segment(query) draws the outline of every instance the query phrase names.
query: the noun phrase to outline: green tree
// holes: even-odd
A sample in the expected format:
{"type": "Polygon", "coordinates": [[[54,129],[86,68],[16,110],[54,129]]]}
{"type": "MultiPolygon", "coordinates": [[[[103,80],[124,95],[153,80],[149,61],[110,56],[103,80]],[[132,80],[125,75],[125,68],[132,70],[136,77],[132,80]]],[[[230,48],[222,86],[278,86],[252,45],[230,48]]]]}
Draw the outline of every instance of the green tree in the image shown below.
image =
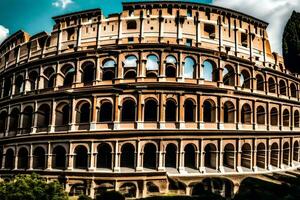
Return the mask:
{"type": "Polygon", "coordinates": [[[19,175],[10,181],[6,182],[0,182],[0,199],[3,200],[68,200],[68,197],[61,185],[56,181],[48,183],[37,174],[33,174],[29,175],[19,175]]]}

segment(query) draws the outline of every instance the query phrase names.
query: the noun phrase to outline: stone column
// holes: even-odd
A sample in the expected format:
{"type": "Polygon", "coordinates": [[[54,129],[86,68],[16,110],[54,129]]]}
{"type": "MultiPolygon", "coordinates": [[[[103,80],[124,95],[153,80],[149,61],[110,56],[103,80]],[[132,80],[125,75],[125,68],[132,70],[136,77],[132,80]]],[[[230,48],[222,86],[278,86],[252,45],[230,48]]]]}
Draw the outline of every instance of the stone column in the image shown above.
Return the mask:
{"type": "Polygon", "coordinates": [[[51,144],[49,141],[48,146],[48,148],[46,156],[47,166],[46,165],[47,170],[51,170],[52,168],[52,153],[51,148],[51,144]]]}
{"type": "Polygon", "coordinates": [[[72,143],[69,143],[69,151],[67,155],[68,159],[68,165],[67,169],[69,170],[73,170],[73,165],[74,167],[73,163],[73,159],[74,155],[72,151],[72,145],[73,147],[72,143]]]}
{"type": "Polygon", "coordinates": [[[90,157],[89,162],[89,166],[88,170],[91,171],[95,171],[96,167],[95,162],[95,156],[96,154],[94,150],[94,141],[91,141],[90,147],[90,151],[89,156],[90,157]]]}
{"type": "Polygon", "coordinates": [[[52,105],[51,116],[50,115],[51,119],[50,124],[49,126],[49,129],[51,133],[55,132],[56,115],[56,101],[52,101],[52,105]]]}
{"type": "Polygon", "coordinates": [[[91,117],[90,130],[94,130],[97,129],[97,97],[93,96],[92,99],[92,103],[91,107],[92,105],[91,115],[92,115],[91,117]]]}
{"type": "Polygon", "coordinates": [[[185,109],[184,104],[185,98],[184,94],[181,94],[179,97],[179,101],[180,103],[178,107],[179,117],[179,123],[180,129],[184,129],[185,127],[185,109]]]}
{"type": "Polygon", "coordinates": [[[32,170],[33,168],[33,148],[31,143],[29,151],[29,170],[32,170]]]}
{"type": "Polygon", "coordinates": [[[137,148],[136,149],[136,161],[137,165],[136,167],[136,171],[143,171],[143,168],[142,155],[141,145],[139,140],[137,140],[136,143],[137,148]]]}
{"type": "Polygon", "coordinates": [[[114,167],[113,171],[116,172],[120,172],[120,156],[119,149],[119,145],[118,141],[116,141],[115,146],[115,158],[114,167]]]}

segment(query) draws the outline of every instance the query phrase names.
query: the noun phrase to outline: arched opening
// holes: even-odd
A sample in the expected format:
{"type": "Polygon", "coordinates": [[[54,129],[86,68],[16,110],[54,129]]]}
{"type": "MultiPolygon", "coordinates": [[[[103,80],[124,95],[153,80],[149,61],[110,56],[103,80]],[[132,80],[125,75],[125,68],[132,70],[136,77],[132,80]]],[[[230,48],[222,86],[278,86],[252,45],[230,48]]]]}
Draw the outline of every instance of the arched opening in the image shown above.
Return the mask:
{"type": "Polygon", "coordinates": [[[285,81],[284,80],[280,80],[279,85],[280,89],[279,92],[280,90],[280,95],[286,95],[287,93],[287,91],[285,90],[287,90],[285,81]]]}
{"type": "Polygon", "coordinates": [[[28,150],[24,147],[23,147],[19,150],[18,155],[18,169],[28,169],[29,167],[28,168],[29,164],[29,159],[28,154],[29,156],[28,150]]]}
{"type": "Polygon", "coordinates": [[[16,108],[14,108],[11,112],[10,116],[9,131],[12,132],[16,133],[18,131],[19,127],[20,111],[16,108]]]}
{"type": "Polygon", "coordinates": [[[208,123],[212,123],[216,121],[216,114],[215,105],[213,101],[209,100],[205,100],[203,104],[203,121],[208,123]]]}
{"type": "Polygon", "coordinates": [[[37,127],[40,128],[48,128],[48,127],[50,123],[50,106],[48,104],[44,104],[40,106],[37,112],[37,118],[38,116],[37,123],[37,127]]]}
{"type": "Polygon", "coordinates": [[[121,165],[119,166],[126,168],[130,168],[134,169],[135,167],[135,149],[133,145],[129,143],[125,143],[127,144],[122,145],[121,152],[121,165]]]}
{"type": "Polygon", "coordinates": [[[271,125],[274,126],[278,126],[278,112],[277,108],[273,107],[271,110],[271,125]]]}
{"type": "Polygon", "coordinates": [[[184,77],[187,78],[195,78],[195,66],[196,64],[194,59],[190,57],[186,57],[184,63],[184,77]]]}
{"type": "Polygon", "coordinates": [[[122,108],[121,121],[126,122],[134,122],[136,119],[136,105],[135,101],[131,99],[128,99],[124,101],[122,105],[122,108]]]}
{"type": "Polygon", "coordinates": [[[194,100],[187,99],[184,103],[184,116],[185,122],[195,122],[195,118],[196,112],[195,113],[196,107],[193,101],[194,100]]]}
{"type": "Polygon", "coordinates": [[[15,94],[19,94],[23,92],[24,90],[24,82],[23,75],[22,77],[21,75],[17,77],[15,81],[15,94]]]}
{"type": "Polygon", "coordinates": [[[158,107],[157,102],[158,101],[151,99],[145,101],[144,114],[144,121],[148,121],[157,122],[158,115],[157,111],[158,107]]]}
{"type": "Polygon", "coordinates": [[[125,72],[124,79],[135,79],[136,77],[136,71],[134,70],[127,70],[129,71],[125,72]]]}
{"type": "Polygon", "coordinates": [[[177,119],[177,105],[175,101],[171,99],[169,99],[169,101],[168,99],[166,103],[165,114],[165,121],[168,122],[175,122],[177,119]]]}
{"type": "Polygon", "coordinates": [[[224,85],[231,86],[235,86],[235,72],[233,68],[234,67],[229,66],[231,65],[227,65],[224,67],[223,74],[223,81],[224,85]]]}
{"type": "Polygon", "coordinates": [[[266,167],[266,151],[265,144],[263,143],[259,143],[257,147],[256,161],[256,165],[257,167],[265,169],[266,167]]]}
{"type": "Polygon", "coordinates": [[[137,188],[135,184],[131,183],[124,183],[120,188],[119,190],[125,198],[136,198],[137,192],[137,188]]]}
{"type": "Polygon", "coordinates": [[[12,88],[11,79],[10,78],[6,78],[4,82],[4,86],[3,97],[6,97],[11,95],[11,86],[12,88]]]}
{"type": "Polygon", "coordinates": [[[203,70],[202,73],[203,71],[201,78],[202,78],[206,81],[218,81],[218,73],[217,68],[215,62],[214,62],[210,60],[205,60],[207,61],[204,61],[202,66],[203,70]]]}
{"type": "Polygon", "coordinates": [[[229,101],[228,101],[224,103],[224,123],[234,123],[235,121],[235,108],[233,103],[229,101]]]}
{"type": "Polygon", "coordinates": [[[290,117],[289,110],[287,109],[285,109],[283,113],[283,126],[287,126],[285,127],[290,126],[290,117]]]}
{"type": "Polygon", "coordinates": [[[170,55],[166,57],[166,77],[173,78],[175,78],[177,75],[177,61],[175,57],[170,55]]]}
{"type": "Polygon", "coordinates": [[[251,78],[249,72],[247,70],[243,70],[241,73],[240,80],[241,88],[245,88],[250,89],[251,82],[251,78]]]}
{"type": "Polygon", "coordinates": [[[14,167],[15,163],[15,158],[14,151],[12,149],[8,149],[6,152],[5,157],[5,168],[8,169],[13,169],[15,166],[14,167]]]}
{"type": "Polygon", "coordinates": [[[299,117],[299,112],[297,109],[294,113],[294,127],[299,128],[299,119],[300,115],[299,117]]]}
{"type": "Polygon", "coordinates": [[[265,110],[263,106],[258,106],[257,109],[256,113],[257,117],[257,124],[261,125],[265,125],[265,117],[266,119],[265,114],[266,116],[265,110]]]}
{"type": "Polygon", "coordinates": [[[112,169],[112,149],[110,145],[106,143],[104,143],[99,145],[97,151],[98,149],[97,160],[97,168],[110,169],[112,169]]]}
{"type": "Polygon", "coordinates": [[[269,93],[276,93],[276,84],[273,78],[270,77],[268,80],[268,85],[269,93]]]}
{"type": "Polygon", "coordinates": [[[295,85],[295,84],[292,83],[290,86],[291,97],[292,97],[296,98],[297,96],[297,89],[295,85]]]}
{"type": "Polygon", "coordinates": [[[68,126],[70,122],[70,108],[69,104],[65,103],[63,103],[59,104],[56,108],[56,125],[59,126],[68,126]]]}
{"type": "Polygon", "coordinates": [[[245,104],[242,106],[241,115],[241,123],[244,124],[251,124],[251,115],[252,113],[251,108],[249,104],[245,104]]]}
{"type": "Polygon", "coordinates": [[[78,146],[77,146],[74,151],[74,168],[77,169],[82,169],[86,170],[88,167],[88,151],[86,147],[82,145],[78,146]]]}
{"type": "Polygon", "coordinates": [[[295,161],[299,161],[299,142],[297,141],[294,142],[293,153],[293,160],[295,161]]]}
{"type": "Polygon", "coordinates": [[[113,106],[111,102],[107,101],[106,101],[102,103],[99,111],[99,122],[109,122],[113,121],[113,106]]]}
{"type": "Polygon", "coordinates": [[[136,30],[137,28],[137,24],[135,20],[130,20],[128,21],[127,22],[127,30],[136,30]]]}
{"type": "Polygon", "coordinates": [[[217,149],[215,145],[213,144],[207,144],[205,147],[204,152],[205,150],[205,167],[215,169],[217,168],[217,149]]]}
{"type": "Polygon", "coordinates": [[[145,168],[152,169],[156,169],[157,167],[157,149],[155,145],[151,143],[147,143],[144,148],[143,161],[143,167],[145,168]]]}
{"type": "Polygon", "coordinates": [[[23,119],[22,128],[24,133],[29,133],[31,132],[31,128],[33,124],[33,108],[31,106],[27,106],[23,111],[23,119]]]}
{"type": "Polygon", "coordinates": [[[224,149],[223,160],[223,165],[226,167],[234,169],[235,163],[235,153],[234,146],[231,144],[227,144],[224,149]]]}
{"type": "Polygon", "coordinates": [[[124,70],[124,79],[134,79],[136,78],[137,70],[136,72],[137,68],[136,70],[138,62],[138,61],[137,57],[133,55],[128,55],[130,56],[127,56],[123,64],[124,70]]]}
{"type": "Polygon", "coordinates": [[[90,121],[90,104],[87,102],[82,102],[78,104],[77,109],[77,123],[83,124],[85,123],[89,123],[90,121]]]}
{"type": "Polygon", "coordinates": [[[157,56],[152,54],[152,55],[147,56],[146,69],[147,73],[146,71],[146,76],[149,77],[157,77],[157,75],[156,75],[158,71],[159,67],[159,60],[157,56]]]}
{"type": "Polygon", "coordinates": [[[102,71],[103,71],[102,80],[104,81],[109,80],[113,80],[115,77],[115,72],[116,62],[114,60],[110,59],[109,60],[105,60],[103,64],[102,71]]]}
{"type": "Polygon", "coordinates": [[[192,144],[187,144],[184,149],[184,166],[189,168],[196,169],[197,169],[197,160],[196,162],[197,158],[196,149],[194,145],[192,144]]]}
{"type": "Polygon", "coordinates": [[[35,71],[33,71],[29,73],[29,77],[30,87],[31,91],[33,91],[37,89],[38,75],[39,74],[35,71]]]}
{"type": "Polygon", "coordinates": [[[151,193],[149,194],[154,193],[159,193],[159,187],[155,185],[155,184],[151,182],[147,182],[146,186],[147,188],[147,193],[151,193]]]}
{"type": "Polygon", "coordinates": [[[66,151],[64,147],[60,146],[56,146],[53,150],[52,155],[52,168],[57,169],[66,169],[66,151]]]}
{"type": "Polygon", "coordinates": [[[277,143],[273,143],[271,146],[271,165],[277,167],[279,166],[279,148],[277,143]]]}
{"type": "Polygon", "coordinates": [[[290,164],[289,157],[290,159],[290,146],[288,142],[286,142],[285,144],[284,142],[283,149],[283,164],[288,165],[290,164]]]}
{"type": "Polygon", "coordinates": [[[74,81],[75,73],[75,69],[72,65],[68,64],[68,65],[63,66],[61,72],[62,70],[63,76],[64,74],[63,86],[66,87],[71,87],[74,81]]]}
{"type": "Polygon", "coordinates": [[[82,67],[82,83],[84,83],[84,85],[91,85],[93,83],[95,75],[95,70],[94,63],[90,62],[86,62],[82,65],[81,69],[82,67]]]}
{"type": "Polygon", "coordinates": [[[242,146],[241,161],[241,166],[247,168],[251,168],[251,164],[252,158],[251,154],[252,150],[251,152],[251,148],[250,144],[247,143],[242,146]]]}
{"type": "Polygon", "coordinates": [[[54,87],[55,77],[55,72],[53,68],[52,67],[48,67],[47,70],[46,68],[43,74],[44,74],[44,88],[52,88],[54,87]]]}
{"type": "Polygon", "coordinates": [[[36,169],[45,169],[45,163],[46,165],[45,160],[46,162],[45,157],[45,152],[44,148],[40,147],[38,147],[34,149],[33,154],[33,168],[36,169]]]}
{"type": "Polygon", "coordinates": [[[166,148],[165,161],[165,167],[170,168],[177,168],[177,148],[175,144],[168,144],[166,148]]]}
{"type": "Polygon", "coordinates": [[[264,91],[265,89],[264,83],[264,79],[263,76],[262,76],[258,74],[257,76],[256,74],[256,89],[259,91],[264,91]]]}
{"type": "Polygon", "coordinates": [[[8,115],[6,111],[2,111],[0,115],[0,133],[4,133],[6,132],[6,128],[7,124],[8,115]]]}

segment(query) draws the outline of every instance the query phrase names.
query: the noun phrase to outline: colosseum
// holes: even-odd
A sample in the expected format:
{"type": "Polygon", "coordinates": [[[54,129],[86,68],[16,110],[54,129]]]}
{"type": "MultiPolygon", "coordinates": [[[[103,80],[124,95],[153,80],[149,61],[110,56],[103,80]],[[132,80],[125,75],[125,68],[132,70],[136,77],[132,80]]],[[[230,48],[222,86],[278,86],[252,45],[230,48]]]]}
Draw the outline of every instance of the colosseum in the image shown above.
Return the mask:
{"type": "Polygon", "coordinates": [[[171,193],[192,195],[204,188],[230,198],[237,190],[240,182],[246,176],[298,169],[300,165],[299,147],[300,137],[300,105],[299,98],[300,76],[292,73],[285,67],[282,56],[272,52],[266,29],[268,24],[262,20],[228,9],[205,4],[169,1],[161,2],[124,2],[122,12],[105,17],[99,8],[53,17],[55,24],[51,33],[42,32],[32,36],[20,30],[1,43],[0,50],[0,138],[0,175],[2,179],[8,179],[15,175],[36,172],[50,181],[58,178],[71,197],[83,193],[93,197],[109,190],[121,191],[129,200],[153,195],[171,193]]]}

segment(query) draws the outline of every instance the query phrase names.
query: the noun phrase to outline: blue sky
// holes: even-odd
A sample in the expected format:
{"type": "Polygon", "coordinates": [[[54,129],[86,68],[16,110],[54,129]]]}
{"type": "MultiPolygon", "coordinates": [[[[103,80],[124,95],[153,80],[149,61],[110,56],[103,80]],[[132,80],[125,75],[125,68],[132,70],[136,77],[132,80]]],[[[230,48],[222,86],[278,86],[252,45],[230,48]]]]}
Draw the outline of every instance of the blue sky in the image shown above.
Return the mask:
{"type": "MultiPolygon", "coordinates": [[[[121,11],[121,0],[0,0],[0,42],[6,37],[21,29],[33,35],[41,31],[51,32],[53,22],[51,17],[71,12],[94,8],[100,8],[104,11],[105,15],[121,11]]],[[[281,51],[281,37],[284,26],[291,14],[292,10],[300,11],[300,0],[186,0],[192,2],[210,3],[216,5],[240,11],[264,20],[270,23],[268,30],[271,39],[271,43],[274,50],[280,53],[281,51]]],[[[145,0],[131,0],[134,1],[147,1],[145,0]]],[[[132,1],[130,0],[122,0],[124,1],[132,1]]]]}

